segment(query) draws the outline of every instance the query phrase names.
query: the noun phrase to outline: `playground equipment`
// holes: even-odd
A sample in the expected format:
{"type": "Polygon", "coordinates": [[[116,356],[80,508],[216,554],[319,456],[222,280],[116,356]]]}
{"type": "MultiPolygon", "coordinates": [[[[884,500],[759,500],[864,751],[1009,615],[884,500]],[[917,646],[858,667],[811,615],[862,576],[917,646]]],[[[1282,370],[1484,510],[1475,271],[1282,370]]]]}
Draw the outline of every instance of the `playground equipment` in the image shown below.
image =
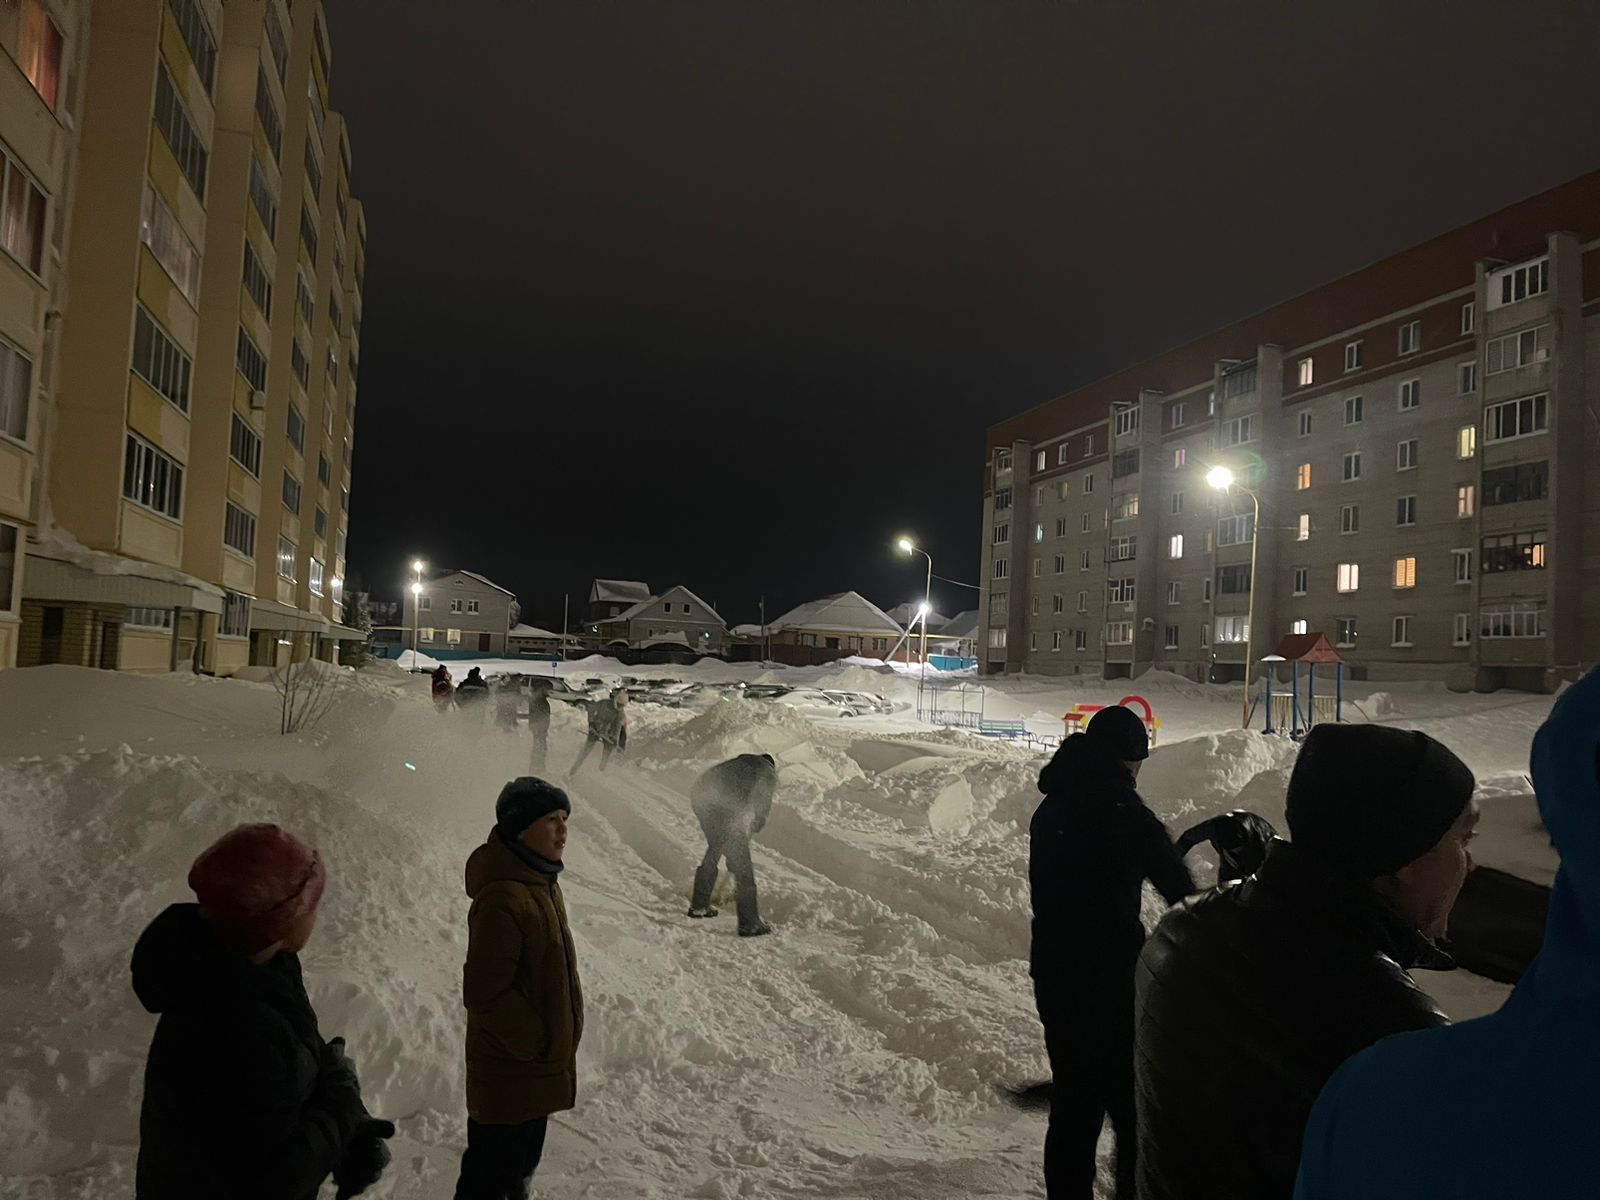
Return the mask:
{"type": "Polygon", "coordinates": [[[971,683],[941,684],[930,682],[919,698],[917,714],[919,719],[940,726],[978,730],[984,725],[984,688],[971,683]]]}
{"type": "MultiPolygon", "coordinates": [[[[1135,695],[1125,697],[1117,703],[1121,706],[1142,710],[1142,720],[1148,732],[1150,745],[1155,746],[1161,723],[1155,716],[1151,706],[1145,698],[1135,695]]],[[[1080,731],[1095,714],[1107,705],[1080,703],[1074,705],[1063,717],[1066,735],[1070,735],[1080,731]]]]}
{"type": "Polygon", "coordinates": [[[1288,635],[1279,644],[1275,652],[1261,660],[1265,667],[1265,733],[1282,732],[1297,740],[1319,722],[1342,721],[1342,690],[1344,661],[1322,633],[1288,635]],[[1318,697],[1315,686],[1317,665],[1334,665],[1334,695],[1318,697]],[[1290,690],[1288,694],[1274,694],[1273,689],[1273,672],[1277,664],[1286,661],[1291,665],[1290,690]],[[1300,691],[1300,665],[1305,663],[1306,701],[1302,707],[1300,691]]]}

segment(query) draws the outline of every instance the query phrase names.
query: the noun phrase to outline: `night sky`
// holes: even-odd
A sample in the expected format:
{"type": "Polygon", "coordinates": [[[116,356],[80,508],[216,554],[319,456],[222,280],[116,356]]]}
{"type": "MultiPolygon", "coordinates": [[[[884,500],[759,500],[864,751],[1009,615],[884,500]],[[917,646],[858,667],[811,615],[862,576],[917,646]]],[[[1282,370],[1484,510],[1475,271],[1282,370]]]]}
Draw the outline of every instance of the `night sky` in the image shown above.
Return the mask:
{"type": "MultiPolygon", "coordinates": [[[[911,530],[931,548],[939,574],[976,583],[984,428],[1003,417],[1600,165],[1593,91],[1600,36],[1592,0],[1409,2],[925,0],[575,0],[330,0],[335,105],[347,116],[369,235],[350,548],[354,577],[379,596],[397,597],[410,557],[477,570],[520,594],[526,620],[558,625],[565,591],[580,610],[594,575],[687,585],[734,621],[851,587],[887,606],[921,593],[921,570],[891,552],[893,535],[911,530]]],[[[936,608],[973,608],[976,591],[935,584],[936,608]]]]}

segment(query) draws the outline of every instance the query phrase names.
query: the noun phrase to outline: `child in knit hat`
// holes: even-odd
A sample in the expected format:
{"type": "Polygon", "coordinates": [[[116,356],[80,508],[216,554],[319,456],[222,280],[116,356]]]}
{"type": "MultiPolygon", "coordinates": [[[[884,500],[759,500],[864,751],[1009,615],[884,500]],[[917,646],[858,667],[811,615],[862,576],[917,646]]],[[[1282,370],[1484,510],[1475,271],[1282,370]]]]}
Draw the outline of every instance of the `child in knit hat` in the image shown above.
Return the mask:
{"type": "Polygon", "coordinates": [[[331,1173],[342,1197],[356,1196],[377,1180],[390,1159],[385,1142],[395,1127],[366,1113],[354,1068],[338,1038],[324,1042],[304,987],[298,955],[311,935],[326,880],[324,865],[310,844],[274,824],[254,824],[233,829],[198,857],[187,876],[198,902],[169,905],[141,935],[132,960],[133,988],[146,1010],[160,1015],[146,1067],[136,1185],[138,1200],[209,1200],[223,1196],[255,1200],[310,1200],[331,1173]]]}

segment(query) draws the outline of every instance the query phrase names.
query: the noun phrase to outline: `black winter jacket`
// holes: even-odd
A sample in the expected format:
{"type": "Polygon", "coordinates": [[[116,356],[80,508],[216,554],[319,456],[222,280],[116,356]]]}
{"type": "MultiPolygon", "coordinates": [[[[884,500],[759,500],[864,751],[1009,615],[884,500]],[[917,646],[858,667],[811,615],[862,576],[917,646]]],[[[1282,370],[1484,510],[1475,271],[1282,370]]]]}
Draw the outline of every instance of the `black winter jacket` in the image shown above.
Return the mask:
{"type": "Polygon", "coordinates": [[[145,1009],[160,1015],[146,1067],[136,1185],[137,1200],[309,1200],[337,1165],[364,1111],[353,1069],[322,1039],[303,984],[298,957],[285,951],[259,967],[218,941],[193,904],[176,904],[160,914],[139,939],[132,961],[133,986],[145,1009]]]}
{"type": "Polygon", "coordinates": [[[1080,733],[1067,738],[1038,779],[1045,798],[1031,819],[1029,871],[1033,906],[1031,972],[1035,979],[1068,985],[1086,998],[1130,991],[1133,969],[1145,936],[1140,914],[1143,881],[1149,879],[1170,904],[1194,891],[1193,881],[1161,821],[1143,804],[1127,766],[1080,733]]]}
{"type": "Polygon", "coordinates": [[[768,819],[777,782],[776,767],[761,755],[743,754],[715,766],[701,776],[691,790],[692,807],[703,827],[732,822],[745,823],[746,832],[759,833],[768,819]]]}
{"type": "Polygon", "coordinates": [[[1290,1200],[1306,1122],[1319,1091],[1346,1058],[1388,1034],[1446,1024],[1446,1018],[1406,972],[1415,966],[1448,967],[1450,962],[1366,885],[1337,875],[1287,842],[1274,840],[1256,876],[1196,896],[1164,917],[1140,958],[1136,973],[1136,1082],[1139,1200],[1290,1200]]]}

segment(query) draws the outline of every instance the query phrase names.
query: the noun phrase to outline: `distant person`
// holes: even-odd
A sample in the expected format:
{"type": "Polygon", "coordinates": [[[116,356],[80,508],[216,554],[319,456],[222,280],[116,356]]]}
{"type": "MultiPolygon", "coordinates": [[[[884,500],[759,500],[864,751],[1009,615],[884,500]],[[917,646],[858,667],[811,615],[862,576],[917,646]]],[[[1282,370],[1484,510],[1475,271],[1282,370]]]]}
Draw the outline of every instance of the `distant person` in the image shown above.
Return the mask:
{"type": "Polygon", "coordinates": [[[1276,836],[1276,830],[1266,819],[1252,812],[1235,810],[1200,822],[1188,829],[1177,839],[1176,846],[1180,856],[1187,856],[1190,850],[1202,843],[1208,843],[1218,858],[1218,884],[1240,881],[1253,874],[1260,866],[1271,843],[1276,836]]]}
{"type": "Polygon", "coordinates": [[[454,684],[450,673],[445,665],[441,663],[433,670],[431,678],[431,694],[436,707],[441,713],[453,707],[454,684]]]}
{"type": "Polygon", "coordinates": [[[608,699],[589,704],[587,736],[571,771],[575,776],[597,744],[601,747],[601,770],[608,766],[613,752],[626,749],[628,730],[627,710],[629,696],[625,688],[617,688],[608,699]]]}
{"type": "MultiPolygon", "coordinates": [[[[1471,861],[1467,847],[1476,823],[1473,774],[1448,748],[1419,732],[1374,725],[1321,724],[1305,737],[1288,785],[1286,812],[1291,841],[1273,841],[1254,876],[1191,899],[1165,916],[1141,956],[1137,976],[1137,1101],[1139,1200],[1209,1200],[1221,1196],[1290,1200],[1307,1119],[1319,1091],[1344,1060],[1388,1034],[1443,1025],[1447,1019],[1408,974],[1414,967],[1447,968],[1451,960],[1436,947],[1471,861]]],[[[1403,1124],[1390,1125],[1390,1160],[1416,1152],[1416,1141],[1403,1124]]]]}
{"type": "Polygon", "coordinates": [[[537,677],[530,681],[528,696],[528,729],[530,737],[530,775],[541,776],[546,767],[549,731],[552,718],[549,681],[537,677]]]}
{"type": "MultiPolygon", "coordinates": [[[[1532,742],[1531,771],[1540,814],[1562,860],[1551,893],[1542,949],[1497,1014],[1445,1028],[1388,1038],[1355,1056],[1333,1076],[1313,1109],[1304,1142],[1297,1197],[1302,1200],[1410,1200],[1414,1197],[1482,1198],[1594,1196],[1600,1188],[1600,1100],[1594,1077],[1600,1051],[1600,671],[1593,671],[1563,693],[1532,742]]],[[[1439,871],[1453,875],[1461,863],[1442,860],[1439,871]]]]}
{"type": "Polygon", "coordinates": [[[473,666],[469,671],[466,677],[456,689],[456,703],[461,708],[475,710],[488,698],[489,686],[479,667],[473,666]]]}
{"type": "Polygon", "coordinates": [[[464,972],[464,1002],[467,1010],[466,1085],[469,1116],[467,1147],[463,1156],[454,1200],[525,1200],[542,1155],[549,1116],[576,1105],[576,1054],[583,1028],[583,1006],[574,945],[559,884],[571,805],[564,791],[538,778],[522,777],[505,784],[496,802],[496,822],[486,842],[472,853],[466,865],[466,891],[471,900],[468,952],[464,972]]]}
{"type": "Polygon", "coordinates": [[[501,675],[494,690],[494,717],[496,727],[503,731],[515,733],[520,715],[522,682],[520,677],[513,675],[501,675]]]}
{"type": "Polygon", "coordinates": [[[1091,1200],[1096,1174],[1096,1146],[1107,1114],[1116,1134],[1116,1197],[1132,1200],[1136,1151],[1133,1092],[1133,972],[1145,935],[1140,913],[1144,880],[1150,880],[1170,904],[1194,891],[1193,881],[1162,822],[1142,801],[1134,782],[1149,752],[1147,728],[1137,715],[1123,706],[1109,706],[1094,714],[1085,731],[1066,738],[1037,782],[1044,798],[1031,820],[1029,869],[1033,912],[1031,971],[1053,1077],[1053,1091],[1044,1158],[1045,1187],[1050,1200],[1091,1200]]]}
{"type": "Polygon", "coordinates": [[[131,964],[133,987],[144,1008],[160,1015],[146,1064],[135,1191],[138,1200],[312,1200],[331,1173],[341,1197],[355,1196],[376,1182],[390,1159],[386,1141],[396,1130],[391,1122],[370,1117],[341,1038],[324,1042],[304,986],[298,954],[311,936],[327,877],[314,848],[274,824],[236,827],[198,857],[187,875],[198,902],[171,904],[140,936],[131,964]]]}
{"type": "Polygon", "coordinates": [[[743,754],[717,765],[701,776],[691,791],[691,805],[707,839],[707,851],[695,875],[689,917],[710,919],[719,913],[710,903],[721,861],[724,857],[735,880],[739,936],[744,937],[762,936],[772,931],[760,918],[758,893],[750,850],[750,838],[764,827],[769,815],[777,781],[775,762],[769,754],[743,754]]]}

